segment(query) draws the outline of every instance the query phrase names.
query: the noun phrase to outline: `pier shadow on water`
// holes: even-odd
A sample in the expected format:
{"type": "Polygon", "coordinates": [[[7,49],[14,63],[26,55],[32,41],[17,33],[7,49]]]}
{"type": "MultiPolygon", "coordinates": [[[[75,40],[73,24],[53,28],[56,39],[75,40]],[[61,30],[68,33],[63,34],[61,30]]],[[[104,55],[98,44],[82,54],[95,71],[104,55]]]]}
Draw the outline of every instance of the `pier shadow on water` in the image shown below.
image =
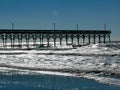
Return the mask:
{"type": "Polygon", "coordinates": [[[0,90],[120,90],[120,87],[116,86],[109,85],[98,83],[98,82],[94,80],[84,79],[86,78],[71,77],[52,75],[18,75],[16,74],[12,75],[8,75],[0,74],[0,90]]]}

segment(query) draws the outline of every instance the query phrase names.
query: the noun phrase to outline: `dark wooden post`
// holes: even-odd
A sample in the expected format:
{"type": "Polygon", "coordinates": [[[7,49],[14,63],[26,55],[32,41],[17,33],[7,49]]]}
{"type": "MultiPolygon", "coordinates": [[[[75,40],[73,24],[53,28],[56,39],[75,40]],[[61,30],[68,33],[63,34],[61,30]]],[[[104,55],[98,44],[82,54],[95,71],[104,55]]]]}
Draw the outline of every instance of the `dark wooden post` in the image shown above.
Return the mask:
{"type": "Polygon", "coordinates": [[[5,47],[4,42],[4,38],[2,38],[3,43],[2,41],[3,44],[3,47],[5,47]]]}
{"type": "Polygon", "coordinates": [[[56,37],[55,33],[56,35],[55,31],[56,29],[55,22],[53,23],[54,27],[54,33],[53,37],[54,41],[54,47],[56,47],[56,37]]]}
{"type": "Polygon", "coordinates": [[[44,38],[42,34],[39,35],[40,42],[40,46],[43,46],[43,38],[44,38]]]}
{"type": "Polygon", "coordinates": [[[18,34],[18,40],[19,48],[22,48],[22,34],[18,34]]]}
{"type": "Polygon", "coordinates": [[[7,36],[5,33],[3,34],[2,35],[3,44],[4,50],[7,46],[7,36]]]}
{"type": "Polygon", "coordinates": [[[103,37],[104,39],[104,44],[106,41],[106,35],[105,33],[103,37]]]}
{"type": "Polygon", "coordinates": [[[50,38],[47,38],[47,45],[49,48],[49,44],[50,38]]]}
{"type": "Polygon", "coordinates": [[[77,35],[77,43],[79,46],[79,35],[77,35]]]}
{"type": "Polygon", "coordinates": [[[101,35],[99,33],[99,43],[101,43],[101,35]]]}
{"type": "Polygon", "coordinates": [[[29,47],[29,39],[30,39],[28,34],[26,34],[26,46],[29,47]]]}
{"type": "Polygon", "coordinates": [[[109,42],[111,42],[110,35],[109,33],[108,38],[109,36],[109,42]]]}
{"type": "Polygon", "coordinates": [[[54,47],[56,47],[56,37],[54,37],[54,47]]]}
{"type": "Polygon", "coordinates": [[[88,34],[88,44],[92,43],[91,42],[91,36],[92,35],[88,34]]]}
{"type": "Polygon", "coordinates": [[[41,47],[41,33],[39,36],[40,44],[41,47]]]}
{"type": "Polygon", "coordinates": [[[74,38],[73,33],[69,36],[71,37],[71,42],[73,46],[73,40],[74,38]]]}
{"type": "Polygon", "coordinates": [[[71,37],[71,42],[73,46],[73,37],[71,37]]]}
{"type": "Polygon", "coordinates": [[[68,45],[68,35],[66,33],[66,45],[68,45]]]}
{"type": "Polygon", "coordinates": [[[42,34],[41,43],[43,47],[43,40],[44,38],[42,34]]]}
{"type": "Polygon", "coordinates": [[[13,37],[13,49],[15,46],[15,37],[13,37]]]}
{"type": "Polygon", "coordinates": [[[96,35],[95,33],[93,37],[94,39],[94,45],[96,42],[96,35]]]}
{"type": "Polygon", "coordinates": [[[62,38],[60,36],[59,40],[60,38],[60,46],[62,46],[62,38]]]}
{"type": "Polygon", "coordinates": [[[20,38],[18,36],[18,43],[19,49],[21,45],[20,44],[20,38]]]}
{"type": "Polygon", "coordinates": [[[13,45],[12,42],[12,37],[10,37],[11,45],[11,49],[13,45]]]}
{"type": "Polygon", "coordinates": [[[35,47],[36,45],[36,38],[33,38],[33,41],[35,47]]]}
{"type": "Polygon", "coordinates": [[[33,40],[33,44],[36,48],[37,44],[36,46],[37,35],[35,34],[32,35],[33,40]]]}
{"type": "Polygon", "coordinates": [[[84,34],[82,35],[83,41],[83,45],[85,45],[85,35],[84,34]]]}

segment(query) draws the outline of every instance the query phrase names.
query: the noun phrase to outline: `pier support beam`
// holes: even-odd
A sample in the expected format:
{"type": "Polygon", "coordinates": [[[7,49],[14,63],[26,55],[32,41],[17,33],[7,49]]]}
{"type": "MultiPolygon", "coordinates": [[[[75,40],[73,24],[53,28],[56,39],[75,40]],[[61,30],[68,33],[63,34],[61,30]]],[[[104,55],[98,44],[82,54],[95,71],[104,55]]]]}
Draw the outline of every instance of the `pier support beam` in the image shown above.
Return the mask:
{"type": "Polygon", "coordinates": [[[95,44],[96,42],[96,36],[95,33],[93,37],[94,41],[93,43],[95,44]]]}
{"type": "Polygon", "coordinates": [[[73,46],[73,36],[71,39],[71,43],[73,46]]]}
{"type": "Polygon", "coordinates": [[[80,44],[79,41],[79,35],[77,38],[77,44],[79,45],[80,44]]]}
{"type": "Polygon", "coordinates": [[[33,38],[33,44],[36,48],[36,39],[38,38],[33,38]]]}
{"type": "Polygon", "coordinates": [[[68,45],[68,36],[66,34],[66,45],[68,45]]]}
{"type": "Polygon", "coordinates": [[[42,36],[41,41],[42,47],[43,45],[43,40],[44,38],[42,36]]]}
{"type": "Polygon", "coordinates": [[[10,38],[11,44],[11,48],[14,48],[14,38],[10,38]]]}
{"type": "Polygon", "coordinates": [[[54,38],[54,47],[56,47],[56,38],[54,38]]]}
{"type": "Polygon", "coordinates": [[[18,43],[19,48],[22,48],[22,38],[23,38],[21,33],[17,35],[18,43]]]}
{"type": "Polygon", "coordinates": [[[4,49],[7,48],[7,38],[2,38],[3,44],[4,49]]]}
{"type": "Polygon", "coordinates": [[[39,38],[40,42],[40,47],[42,43],[41,44],[42,40],[42,38],[41,37],[39,38]]]}
{"type": "Polygon", "coordinates": [[[47,38],[47,47],[51,46],[49,44],[50,38],[47,38]]]}
{"type": "Polygon", "coordinates": [[[40,44],[40,46],[43,46],[43,41],[44,37],[41,33],[39,36],[40,44]]]}
{"type": "Polygon", "coordinates": [[[18,38],[19,49],[20,48],[22,48],[22,38],[18,38]]]}
{"type": "Polygon", "coordinates": [[[83,33],[82,37],[83,41],[83,45],[85,45],[85,35],[83,33]]]}
{"type": "Polygon", "coordinates": [[[105,33],[103,37],[104,39],[104,43],[106,43],[106,37],[105,33]]]}
{"type": "Polygon", "coordinates": [[[110,34],[108,35],[109,41],[110,43],[111,41],[110,34]]]}
{"type": "Polygon", "coordinates": [[[97,36],[99,37],[99,43],[101,43],[101,35],[97,36]]]}
{"type": "Polygon", "coordinates": [[[60,46],[62,46],[62,38],[60,38],[60,46]]]}
{"type": "Polygon", "coordinates": [[[26,38],[26,45],[28,49],[29,47],[29,38],[26,38]]]}
{"type": "Polygon", "coordinates": [[[91,42],[91,37],[89,33],[88,38],[88,44],[92,43],[91,42]]]}

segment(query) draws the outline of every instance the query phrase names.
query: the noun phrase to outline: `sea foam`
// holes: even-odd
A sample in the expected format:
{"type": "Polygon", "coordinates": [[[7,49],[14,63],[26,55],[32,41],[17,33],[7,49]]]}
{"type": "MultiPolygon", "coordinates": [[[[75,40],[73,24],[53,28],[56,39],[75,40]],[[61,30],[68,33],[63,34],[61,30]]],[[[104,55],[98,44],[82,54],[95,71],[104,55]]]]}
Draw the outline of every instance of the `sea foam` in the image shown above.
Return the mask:
{"type": "Polygon", "coordinates": [[[58,47],[52,47],[48,49],[40,49],[42,48],[27,50],[1,50],[0,55],[1,53],[0,60],[0,72],[4,74],[46,74],[65,75],[70,76],[83,77],[96,80],[102,83],[111,84],[120,86],[120,43],[115,43],[97,44],[93,44],[85,46],[72,48],[72,45],[67,47],[65,44],[64,42],[62,46],[58,45],[56,46],[58,47]]]}

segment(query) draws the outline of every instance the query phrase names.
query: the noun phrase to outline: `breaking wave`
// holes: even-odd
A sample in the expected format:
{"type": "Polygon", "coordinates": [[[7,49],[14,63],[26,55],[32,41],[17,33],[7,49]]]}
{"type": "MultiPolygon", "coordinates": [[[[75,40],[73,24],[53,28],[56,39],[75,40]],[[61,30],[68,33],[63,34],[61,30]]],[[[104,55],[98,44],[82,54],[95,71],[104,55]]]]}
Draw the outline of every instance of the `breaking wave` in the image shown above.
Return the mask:
{"type": "Polygon", "coordinates": [[[116,43],[112,42],[113,43],[101,44],[93,44],[86,46],[72,48],[72,46],[67,47],[63,45],[62,47],[60,46],[53,48],[53,47],[50,49],[24,50],[1,50],[0,55],[0,72],[3,74],[47,74],[64,75],[69,76],[84,77],[89,79],[93,79],[102,83],[115,85],[120,86],[120,43],[116,43]]]}

